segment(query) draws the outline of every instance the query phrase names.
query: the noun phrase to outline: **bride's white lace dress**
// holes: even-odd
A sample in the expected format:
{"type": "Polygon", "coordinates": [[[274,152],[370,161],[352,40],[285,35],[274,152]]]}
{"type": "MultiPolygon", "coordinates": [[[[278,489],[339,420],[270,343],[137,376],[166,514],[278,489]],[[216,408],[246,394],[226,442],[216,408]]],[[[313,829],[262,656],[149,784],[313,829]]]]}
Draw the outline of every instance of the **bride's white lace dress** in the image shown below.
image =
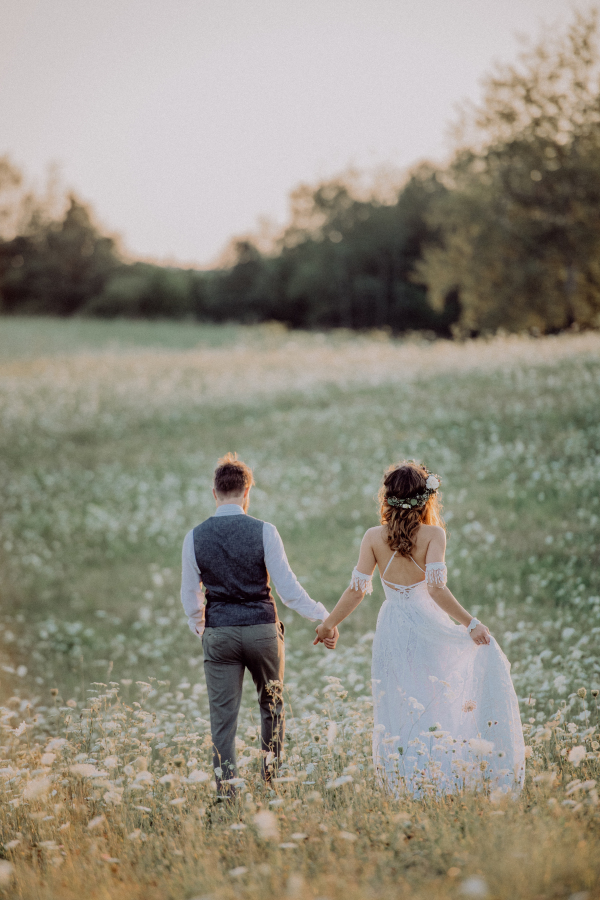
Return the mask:
{"type": "MultiPolygon", "coordinates": [[[[463,787],[487,786],[496,790],[519,790],[524,780],[524,742],[518,703],[510,675],[510,663],[493,637],[488,645],[475,645],[464,626],[455,624],[430,596],[427,584],[446,584],[446,566],[442,563],[427,564],[425,579],[408,587],[384,581],[389,562],[381,578],[386,598],[380,610],[373,646],[372,671],[374,714],[373,757],[379,775],[396,794],[408,790],[417,794],[430,791],[452,792],[463,787]]],[[[351,585],[370,593],[372,589],[371,579],[354,569],[351,585]]]]}

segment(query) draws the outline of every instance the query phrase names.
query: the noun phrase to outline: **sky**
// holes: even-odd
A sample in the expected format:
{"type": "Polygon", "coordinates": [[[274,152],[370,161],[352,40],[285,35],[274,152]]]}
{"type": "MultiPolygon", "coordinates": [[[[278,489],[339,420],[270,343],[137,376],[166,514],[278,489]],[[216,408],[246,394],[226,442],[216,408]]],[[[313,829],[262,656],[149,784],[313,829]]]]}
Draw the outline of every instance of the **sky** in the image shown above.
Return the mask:
{"type": "Polygon", "coordinates": [[[451,151],[449,128],[460,102],[479,98],[482,78],[496,61],[513,62],[519,51],[518,35],[540,36],[542,26],[564,27],[573,13],[567,0],[141,0],[0,0],[0,155],[5,154],[41,187],[50,164],[59,166],[62,183],[91,205],[104,229],[121,236],[125,249],[134,256],[201,266],[211,265],[232,236],[254,231],[261,216],[280,224],[287,220],[289,194],[299,183],[315,183],[351,167],[369,171],[383,167],[403,170],[424,159],[443,162],[451,151]]]}

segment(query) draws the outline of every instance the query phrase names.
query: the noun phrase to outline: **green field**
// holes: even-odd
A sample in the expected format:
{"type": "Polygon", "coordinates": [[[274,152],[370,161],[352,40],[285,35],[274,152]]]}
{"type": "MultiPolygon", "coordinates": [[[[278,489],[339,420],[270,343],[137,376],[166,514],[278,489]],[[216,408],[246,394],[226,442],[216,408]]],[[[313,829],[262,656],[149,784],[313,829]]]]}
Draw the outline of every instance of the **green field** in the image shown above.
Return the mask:
{"type": "Polygon", "coordinates": [[[0,696],[2,733],[0,851],[13,866],[5,882],[18,897],[75,897],[92,878],[86,897],[322,897],[470,896],[551,898],[598,890],[599,815],[594,784],[598,771],[598,715],[600,608],[600,336],[592,333],[539,339],[504,338],[461,345],[394,342],[385,335],[288,333],[277,327],[0,319],[0,555],[1,587],[0,696]],[[347,584],[363,531],[378,522],[375,496],[384,467],[403,457],[420,459],[441,475],[448,532],[449,585],[462,604],[488,624],[509,657],[532,751],[526,792],[517,802],[469,795],[458,800],[398,801],[386,798],[368,769],[370,642],[383,596],[380,585],[342,628],[338,651],[312,647],[312,625],[280,606],[286,629],[290,746],[276,796],[261,792],[251,734],[256,721],[251,690],[246,692],[240,730],[248,784],[239,808],[215,811],[209,781],[183,782],[180,772],[209,771],[200,642],[188,631],[178,598],[180,546],[185,532],[212,512],[211,477],[216,458],[233,449],[256,469],[250,512],[278,525],[292,566],[310,594],[331,609],[347,584]],[[276,815],[280,841],[263,837],[252,819],[259,804],[276,815]],[[83,779],[68,767],[82,764],[106,771],[105,759],[117,760],[106,775],[83,779]],[[134,780],[144,768],[174,777],[152,787],[134,780]],[[69,737],[50,762],[40,757],[51,736],[69,737]],[[585,748],[585,761],[568,761],[572,746],[585,748]]]}

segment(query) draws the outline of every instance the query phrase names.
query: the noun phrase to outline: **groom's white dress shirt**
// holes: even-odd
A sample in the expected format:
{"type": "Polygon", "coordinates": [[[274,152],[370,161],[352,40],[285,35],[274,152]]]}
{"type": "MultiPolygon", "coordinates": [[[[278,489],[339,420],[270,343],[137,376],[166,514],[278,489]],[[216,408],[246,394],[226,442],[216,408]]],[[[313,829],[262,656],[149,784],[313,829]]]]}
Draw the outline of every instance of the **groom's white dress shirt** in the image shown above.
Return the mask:
{"type": "MultiPolygon", "coordinates": [[[[312,621],[318,620],[322,621],[329,615],[324,605],[313,600],[302,587],[290,567],[280,535],[274,525],[263,522],[263,544],[265,565],[275,588],[283,603],[304,617],[312,621]]],[[[202,576],[196,561],[194,546],[193,529],[186,534],[183,544],[182,562],[181,602],[188,619],[188,624],[192,632],[200,636],[204,630],[205,617],[204,596],[201,590],[202,576]]],[[[243,508],[236,504],[223,504],[216,509],[215,516],[245,515],[243,508]]]]}

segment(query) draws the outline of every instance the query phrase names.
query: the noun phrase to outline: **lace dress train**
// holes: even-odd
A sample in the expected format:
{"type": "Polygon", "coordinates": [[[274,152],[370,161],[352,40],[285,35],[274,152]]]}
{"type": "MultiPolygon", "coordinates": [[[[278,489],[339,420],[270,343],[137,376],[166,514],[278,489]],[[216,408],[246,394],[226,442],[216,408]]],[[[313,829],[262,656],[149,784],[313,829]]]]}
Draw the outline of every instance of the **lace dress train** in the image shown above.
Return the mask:
{"type": "MultiPolygon", "coordinates": [[[[503,791],[520,790],[524,779],[524,742],[518,703],[510,675],[510,664],[493,636],[489,645],[475,645],[464,626],[454,623],[430,596],[427,584],[446,584],[446,566],[441,563],[426,565],[426,580],[409,586],[395,585],[382,579],[386,599],[380,609],[373,646],[372,675],[374,714],[373,759],[380,777],[396,793],[452,792],[461,788],[485,786],[490,789],[503,791]]],[[[352,584],[371,593],[371,579],[354,570],[352,584]]]]}

